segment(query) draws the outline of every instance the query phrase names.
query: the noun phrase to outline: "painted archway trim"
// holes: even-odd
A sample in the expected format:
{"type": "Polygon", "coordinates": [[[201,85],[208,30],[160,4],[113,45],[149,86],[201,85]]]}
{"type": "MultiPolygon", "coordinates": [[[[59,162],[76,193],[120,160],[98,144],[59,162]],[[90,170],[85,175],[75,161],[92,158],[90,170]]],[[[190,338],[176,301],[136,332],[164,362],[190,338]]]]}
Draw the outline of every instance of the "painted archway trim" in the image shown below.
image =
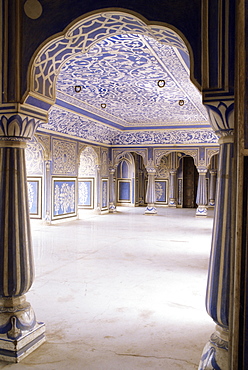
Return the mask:
{"type": "Polygon", "coordinates": [[[186,43],[178,32],[166,26],[148,24],[143,20],[132,14],[120,11],[104,11],[76,21],[74,24],[65,30],[64,34],[57,36],[44,45],[37,53],[31,65],[29,78],[27,104],[34,104],[35,100],[44,102],[47,104],[54,104],[56,99],[56,78],[63,64],[70,59],[73,55],[83,53],[88,51],[92,45],[111,36],[123,34],[141,34],[149,36],[164,44],[168,44],[189,53],[186,43]]]}

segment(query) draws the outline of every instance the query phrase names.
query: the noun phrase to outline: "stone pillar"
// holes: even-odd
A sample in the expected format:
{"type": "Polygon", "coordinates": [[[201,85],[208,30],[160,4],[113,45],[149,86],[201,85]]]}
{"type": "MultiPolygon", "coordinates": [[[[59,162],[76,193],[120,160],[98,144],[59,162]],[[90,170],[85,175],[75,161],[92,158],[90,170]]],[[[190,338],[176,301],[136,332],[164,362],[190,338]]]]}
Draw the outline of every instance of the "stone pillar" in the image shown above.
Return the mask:
{"type": "Polygon", "coordinates": [[[210,172],[210,190],[209,188],[210,193],[209,206],[215,207],[215,200],[216,186],[217,170],[212,169],[208,172],[210,172]]]}
{"type": "Polygon", "coordinates": [[[155,181],[156,169],[152,167],[148,167],[150,168],[147,168],[148,177],[148,181],[146,195],[146,200],[147,206],[145,212],[145,214],[153,214],[151,215],[157,214],[157,211],[155,205],[154,205],[156,201],[156,196],[155,181]]]}
{"type": "Polygon", "coordinates": [[[116,171],[115,167],[111,167],[109,168],[109,172],[110,190],[109,208],[109,212],[113,213],[116,212],[116,199],[115,184],[114,179],[115,169],[116,171]]]}
{"type": "Polygon", "coordinates": [[[100,165],[96,165],[96,171],[97,169],[96,178],[97,194],[97,212],[101,213],[101,167],[100,165]]]}
{"type": "Polygon", "coordinates": [[[206,177],[207,169],[205,168],[200,167],[197,169],[199,174],[198,185],[197,190],[196,203],[198,206],[196,212],[196,216],[207,216],[207,202],[208,204],[207,194],[206,177]]]}
{"type": "Polygon", "coordinates": [[[169,207],[176,207],[177,205],[176,194],[176,190],[177,170],[175,169],[171,169],[170,172],[170,178],[169,195],[169,207]]]}
{"type": "Polygon", "coordinates": [[[140,168],[139,172],[139,176],[138,180],[139,182],[138,186],[139,184],[138,190],[139,188],[139,205],[142,206],[144,205],[144,173],[140,168]]]}
{"type": "Polygon", "coordinates": [[[34,312],[30,304],[26,301],[25,294],[30,288],[33,282],[34,276],[34,271],[29,213],[25,158],[25,153],[26,141],[31,138],[36,128],[37,123],[32,119],[18,115],[14,115],[9,117],[2,116],[0,122],[0,360],[12,362],[18,362],[45,341],[45,325],[42,323],[37,323],[34,312]]]}
{"type": "Polygon", "coordinates": [[[177,177],[176,178],[177,172],[177,164],[176,162],[177,154],[176,152],[172,152],[170,155],[171,164],[170,173],[169,193],[169,207],[176,207],[177,205],[176,193],[177,177]]]}
{"type": "Polygon", "coordinates": [[[219,138],[220,149],[218,175],[216,193],[216,200],[211,249],[208,277],[206,300],[206,308],[208,313],[216,324],[216,330],[210,338],[204,349],[198,370],[208,370],[217,369],[224,370],[228,369],[229,323],[230,274],[231,223],[232,213],[231,201],[232,197],[232,176],[233,170],[232,166],[233,160],[233,102],[216,102],[215,105],[207,106],[212,125],[219,138]]]}
{"type": "Polygon", "coordinates": [[[45,221],[49,226],[51,223],[51,218],[52,216],[51,211],[52,213],[51,206],[51,160],[46,160],[45,163],[45,221]]]}

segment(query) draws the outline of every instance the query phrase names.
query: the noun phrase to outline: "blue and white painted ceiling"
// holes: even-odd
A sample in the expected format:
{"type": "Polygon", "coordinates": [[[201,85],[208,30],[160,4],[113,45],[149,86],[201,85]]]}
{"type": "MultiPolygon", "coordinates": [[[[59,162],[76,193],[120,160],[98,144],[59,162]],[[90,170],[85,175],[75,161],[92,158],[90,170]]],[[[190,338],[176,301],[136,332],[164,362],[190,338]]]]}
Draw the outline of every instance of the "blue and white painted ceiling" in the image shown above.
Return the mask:
{"type": "Polygon", "coordinates": [[[63,65],[57,78],[56,95],[57,99],[49,114],[49,123],[41,125],[41,129],[56,131],[93,142],[110,145],[153,145],[197,143],[216,144],[217,139],[210,127],[208,116],[205,108],[201,102],[201,94],[189,79],[189,56],[183,50],[171,45],[162,44],[150,36],[134,34],[125,34],[110,37],[93,45],[87,53],[76,54],[63,65]],[[158,87],[158,81],[164,81],[164,87],[158,87]]]}

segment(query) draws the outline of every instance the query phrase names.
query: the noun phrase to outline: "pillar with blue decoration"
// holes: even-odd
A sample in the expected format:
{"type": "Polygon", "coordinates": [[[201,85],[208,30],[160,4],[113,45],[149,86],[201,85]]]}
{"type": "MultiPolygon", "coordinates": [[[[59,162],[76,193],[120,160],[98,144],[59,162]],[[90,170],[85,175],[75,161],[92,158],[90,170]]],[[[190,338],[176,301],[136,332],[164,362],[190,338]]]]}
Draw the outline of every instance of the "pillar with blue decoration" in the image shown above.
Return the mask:
{"type": "Polygon", "coordinates": [[[203,351],[199,367],[199,370],[224,370],[228,369],[229,328],[229,309],[230,287],[230,276],[231,272],[230,259],[231,237],[231,225],[232,211],[231,204],[232,192],[233,154],[234,106],[233,99],[223,101],[217,101],[206,104],[212,126],[219,138],[220,149],[218,175],[216,193],[215,213],[213,227],[211,251],[209,265],[206,299],[206,308],[208,313],[216,324],[216,330],[211,336],[203,351]]]}
{"type": "Polygon", "coordinates": [[[28,117],[16,113],[3,115],[0,119],[0,359],[9,362],[18,362],[45,341],[45,327],[44,323],[38,323],[31,305],[26,300],[25,293],[27,293],[33,283],[34,275],[34,270],[29,215],[29,209],[27,185],[25,159],[25,151],[26,143],[32,136],[38,124],[36,119],[28,117]]]}

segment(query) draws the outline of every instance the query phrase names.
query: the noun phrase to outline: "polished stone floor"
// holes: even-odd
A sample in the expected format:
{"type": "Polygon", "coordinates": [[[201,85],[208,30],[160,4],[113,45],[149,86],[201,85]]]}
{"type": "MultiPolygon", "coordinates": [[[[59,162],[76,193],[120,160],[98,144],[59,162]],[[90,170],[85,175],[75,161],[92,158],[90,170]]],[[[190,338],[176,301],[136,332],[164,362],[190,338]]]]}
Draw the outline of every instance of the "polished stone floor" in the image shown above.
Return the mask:
{"type": "Polygon", "coordinates": [[[49,226],[43,224],[39,221],[32,220],[32,231],[36,270],[36,279],[26,298],[35,310],[38,321],[45,321],[47,329],[47,342],[18,364],[8,364],[0,361],[0,369],[31,370],[139,370],[151,369],[178,370],[176,369],[190,370],[197,369],[203,348],[214,328],[214,324],[206,312],[204,304],[213,217],[212,209],[207,218],[195,218],[195,209],[181,209],[159,208],[156,216],[144,215],[144,207],[135,208],[119,207],[116,214],[97,215],[90,211],[84,211],[80,220],[49,226]]]}

